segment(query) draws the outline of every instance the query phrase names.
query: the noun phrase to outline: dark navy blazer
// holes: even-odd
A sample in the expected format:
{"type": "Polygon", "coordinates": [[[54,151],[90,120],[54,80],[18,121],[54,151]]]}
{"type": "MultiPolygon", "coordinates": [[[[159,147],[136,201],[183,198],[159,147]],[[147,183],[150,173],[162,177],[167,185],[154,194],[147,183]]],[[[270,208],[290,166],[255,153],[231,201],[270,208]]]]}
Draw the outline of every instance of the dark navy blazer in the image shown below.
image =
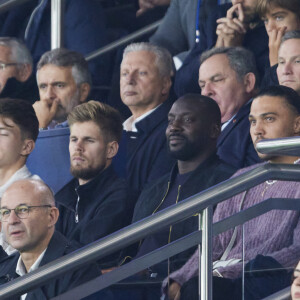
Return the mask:
{"type": "Polygon", "coordinates": [[[248,118],[250,112],[251,102],[249,102],[240,109],[236,115],[230,122],[222,132],[218,139],[217,146],[218,150],[217,153],[220,158],[224,161],[231,165],[235,166],[237,168],[242,168],[256,163],[261,162],[254,148],[250,134],[250,124],[248,118]]]}

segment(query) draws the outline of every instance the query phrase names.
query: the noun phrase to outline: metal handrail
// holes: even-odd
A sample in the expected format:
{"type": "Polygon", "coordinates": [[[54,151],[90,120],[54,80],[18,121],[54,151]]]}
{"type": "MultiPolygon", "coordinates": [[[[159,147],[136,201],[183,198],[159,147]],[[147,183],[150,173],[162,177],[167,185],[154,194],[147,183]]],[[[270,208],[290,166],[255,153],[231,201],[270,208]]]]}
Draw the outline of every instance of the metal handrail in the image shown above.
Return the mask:
{"type": "Polygon", "coordinates": [[[0,13],[3,13],[13,8],[26,2],[27,2],[32,0],[7,0],[6,2],[1,4],[0,7],[0,13]]]}
{"type": "MultiPolygon", "coordinates": [[[[118,268],[95,279],[56,297],[52,300],[64,300],[73,299],[74,297],[83,298],[120,281],[147,268],[167,259],[169,257],[186,250],[198,244],[201,239],[201,231],[195,231],[187,236],[177,240],[165,246],[132,261],[118,268]]],[[[300,210],[300,203],[299,199],[289,199],[285,198],[283,202],[281,198],[271,198],[239,212],[212,225],[213,235],[217,235],[230,229],[243,224],[254,218],[262,215],[272,210],[300,210]]]]}
{"type": "Polygon", "coordinates": [[[291,289],[292,288],[288,287],[284,289],[265,298],[262,300],[290,300],[291,292],[290,294],[291,289]]]}
{"type": "Polygon", "coordinates": [[[256,147],[258,151],[264,154],[284,155],[293,156],[300,156],[300,137],[296,136],[298,137],[289,137],[278,139],[271,139],[263,140],[257,143],[256,147]]]}
{"type": "Polygon", "coordinates": [[[161,20],[155,22],[151,24],[146,26],[139,30],[130,34],[99,49],[94,51],[91,53],[85,56],[85,60],[89,61],[96,58],[97,57],[105,54],[109,52],[118,48],[118,47],[126,45],[131,42],[141,37],[146,34],[148,34],[157,29],[161,22],[162,22],[162,18],[161,20]]]}
{"type": "Polygon", "coordinates": [[[212,206],[267,180],[281,180],[300,181],[300,165],[270,164],[265,164],[238,176],[230,179],[194,196],[140,221],[112,234],[77,251],[63,257],[42,267],[35,271],[2,286],[0,293],[1,300],[16,294],[21,294],[38,286],[68,271],[78,268],[91,262],[99,259],[126,247],[129,245],[162,228],[183,220],[203,210],[209,206],[212,206]]]}

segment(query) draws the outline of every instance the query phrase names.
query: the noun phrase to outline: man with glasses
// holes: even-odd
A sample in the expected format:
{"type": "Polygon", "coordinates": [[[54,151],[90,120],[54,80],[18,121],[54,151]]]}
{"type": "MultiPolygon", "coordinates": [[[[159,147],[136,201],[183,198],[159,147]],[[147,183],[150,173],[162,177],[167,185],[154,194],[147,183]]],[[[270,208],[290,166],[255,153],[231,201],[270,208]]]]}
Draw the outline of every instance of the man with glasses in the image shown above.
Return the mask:
{"type": "MultiPolygon", "coordinates": [[[[58,219],[59,211],[55,206],[55,202],[53,194],[49,187],[40,180],[24,179],[13,183],[5,192],[1,200],[0,216],[4,233],[8,243],[18,251],[4,260],[0,265],[0,283],[11,280],[29,273],[54,260],[75,250],[77,245],[69,243],[67,239],[61,234],[55,231],[55,224],[58,219]]],[[[68,272],[57,278],[50,280],[43,286],[30,291],[26,294],[21,295],[21,299],[48,299],[54,297],[87,281],[92,279],[101,274],[97,266],[93,264],[82,266],[80,270],[68,272]]]]}
{"type": "Polygon", "coordinates": [[[0,97],[21,98],[27,100],[32,104],[38,96],[38,92],[35,78],[32,73],[33,66],[32,65],[32,58],[30,53],[26,46],[22,42],[15,38],[7,37],[0,37],[0,97]]]}

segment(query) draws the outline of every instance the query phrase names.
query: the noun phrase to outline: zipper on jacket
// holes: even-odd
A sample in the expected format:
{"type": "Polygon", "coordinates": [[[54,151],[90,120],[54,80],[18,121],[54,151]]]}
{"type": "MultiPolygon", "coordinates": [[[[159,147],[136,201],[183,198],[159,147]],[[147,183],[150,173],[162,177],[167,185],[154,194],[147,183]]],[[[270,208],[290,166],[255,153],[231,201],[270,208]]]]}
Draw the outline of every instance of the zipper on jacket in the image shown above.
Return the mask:
{"type": "Polygon", "coordinates": [[[75,190],[78,196],[76,205],[75,210],[75,223],[78,223],[79,222],[79,218],[78,209],[80,198],[79,193],[78,195],[76,188],[75,190]]]}

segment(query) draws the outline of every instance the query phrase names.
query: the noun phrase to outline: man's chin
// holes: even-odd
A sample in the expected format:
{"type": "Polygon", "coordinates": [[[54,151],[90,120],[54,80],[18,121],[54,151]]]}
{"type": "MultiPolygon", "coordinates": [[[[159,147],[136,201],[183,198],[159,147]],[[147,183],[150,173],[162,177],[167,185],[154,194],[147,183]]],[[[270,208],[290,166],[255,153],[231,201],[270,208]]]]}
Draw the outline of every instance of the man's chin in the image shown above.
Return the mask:
{"type": "Polygon", "coordinates": [[[96,169],[78,167],[71,166],[71,167],[70,171],[73,176],[78,179],[89,180],[90,180],[97,176],[104,168],[96,169]]]}

